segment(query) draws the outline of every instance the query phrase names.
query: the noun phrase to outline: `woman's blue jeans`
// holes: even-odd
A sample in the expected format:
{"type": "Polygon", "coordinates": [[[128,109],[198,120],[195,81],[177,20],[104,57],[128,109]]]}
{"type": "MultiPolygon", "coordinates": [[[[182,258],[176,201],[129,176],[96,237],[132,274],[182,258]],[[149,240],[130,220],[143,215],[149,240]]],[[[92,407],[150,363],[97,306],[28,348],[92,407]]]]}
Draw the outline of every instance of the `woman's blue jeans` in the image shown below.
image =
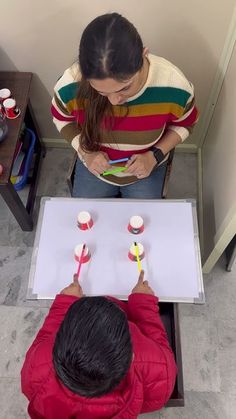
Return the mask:
{"type": "Polygon", "coordinates": [[[162,189],[165,176],[167,162],[164,163],[156,169],[146,178],[139,180],[132,184],[124,186],[119,186],[110,184],[103,181],[98,178],[89,171],[79,159],[77,159],[74,179],[73,192],[73,197],[88,198],[113,198],[118,196],[129,199],[160,199],[161,197],[162,189]]]}

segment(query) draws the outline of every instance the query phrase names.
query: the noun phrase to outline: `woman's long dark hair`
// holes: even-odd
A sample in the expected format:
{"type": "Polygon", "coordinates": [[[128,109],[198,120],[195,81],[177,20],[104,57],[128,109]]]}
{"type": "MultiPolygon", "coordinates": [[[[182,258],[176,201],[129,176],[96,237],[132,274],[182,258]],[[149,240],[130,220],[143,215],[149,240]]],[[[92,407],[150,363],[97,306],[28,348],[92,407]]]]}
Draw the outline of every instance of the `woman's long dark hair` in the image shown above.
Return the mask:
{"type": "Polygon", "coordinates": [[[78,105],[82,105],[85,110],[85,120],[81,127],[81,148],[85,151],[98,151],[100,147],[101,137],[101,126],[104,116],[112,116],[112,106],[107,97],[102,96],[94,89],[90,86],[89,79],[102,79],[111,78],[120,81],[126,80],[131,77],[143,67],[143,44],[141,38],[136,29],[126,18],[117,13],[112,13],[100,16],[95,19],[85,28],[80,42],[79,55],[79,62],[82,78],[79,84],[78,96],[77,97],[78,105]]]}

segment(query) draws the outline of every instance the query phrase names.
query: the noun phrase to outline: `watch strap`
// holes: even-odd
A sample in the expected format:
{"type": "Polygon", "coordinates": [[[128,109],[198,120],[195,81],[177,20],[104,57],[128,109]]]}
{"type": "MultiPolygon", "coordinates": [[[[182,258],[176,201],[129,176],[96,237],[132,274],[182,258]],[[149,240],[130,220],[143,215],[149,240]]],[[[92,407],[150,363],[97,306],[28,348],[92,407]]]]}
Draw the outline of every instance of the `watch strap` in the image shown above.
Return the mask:
{"type": "Polygon", "coordinates": [[[160,148],[158,148],[154,146],[153,145],[150,149],[150,151],[152,151],[155,158],[158,164],[159,164],[165,159],[165,155],[160,148]]]}

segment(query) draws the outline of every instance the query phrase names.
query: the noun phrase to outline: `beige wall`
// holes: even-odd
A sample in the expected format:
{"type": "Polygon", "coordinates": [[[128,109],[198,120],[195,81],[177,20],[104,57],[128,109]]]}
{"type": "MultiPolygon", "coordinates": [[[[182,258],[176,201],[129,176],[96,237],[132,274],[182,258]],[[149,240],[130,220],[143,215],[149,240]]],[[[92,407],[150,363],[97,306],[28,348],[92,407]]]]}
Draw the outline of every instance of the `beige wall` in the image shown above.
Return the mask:
{"type": "MultiPolygon", "coordinates": [[[[38,2],[30,0],[12,0],[8,2],[1,2],[1,16],[0,35],[2,51],[0,48],[0,70],[16,69],[22,71],[32,71],[35,75],[32,91],[32,102],[43,136],[53,138],[59,137],[52,125],[49,110],[50,106],[50,99],[55,81],[63,71],[67,67],[76,59],[80,36],[86,24],[96,16],[108,12],[117,11],[123,14],[135,24],[151,52],[158,54],[172,61],[181,68],[189,79],[194,83],[199,106],[203,113],[205,108],[229,26],[235,0],[228,0],[222,3],[222,0],[182,0],[166,2],[165,0],[148,0],[144,2],[133,0],[97,0],[93,1],[81,0],[42,0],[38,2]]],[[[197,144],[199,140],[197,131],[188,141],[197,144]]]]}
{"type": "Polygon", "coordinates": [[[203,182],[203,191],[204,253],[204,263],[215,247],[214,258],[215,262],[236,232],[236,131],[235,105],[236,101],[236,43],[233,51],[214,113],[202,150],[203,182]]]}

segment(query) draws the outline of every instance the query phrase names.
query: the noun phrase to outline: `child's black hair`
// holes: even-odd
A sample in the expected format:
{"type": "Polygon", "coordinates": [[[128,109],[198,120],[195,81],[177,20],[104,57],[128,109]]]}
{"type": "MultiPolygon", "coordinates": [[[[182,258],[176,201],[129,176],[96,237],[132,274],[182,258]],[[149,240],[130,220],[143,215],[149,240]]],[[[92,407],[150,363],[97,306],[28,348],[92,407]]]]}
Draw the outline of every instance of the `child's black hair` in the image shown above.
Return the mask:
{"type": "Polygon", "coordinates": [[[126,315],[116,304],[103,297],[84,297],[71,305],[57,333],[53,350],[53,362],[57,375],[64,385],[73,392],[86,397],[98,397],[106,394],[112,391],[121,381],[127,373],[131,363],[132,357],[132,346],[128,323],[126,315]]]}

